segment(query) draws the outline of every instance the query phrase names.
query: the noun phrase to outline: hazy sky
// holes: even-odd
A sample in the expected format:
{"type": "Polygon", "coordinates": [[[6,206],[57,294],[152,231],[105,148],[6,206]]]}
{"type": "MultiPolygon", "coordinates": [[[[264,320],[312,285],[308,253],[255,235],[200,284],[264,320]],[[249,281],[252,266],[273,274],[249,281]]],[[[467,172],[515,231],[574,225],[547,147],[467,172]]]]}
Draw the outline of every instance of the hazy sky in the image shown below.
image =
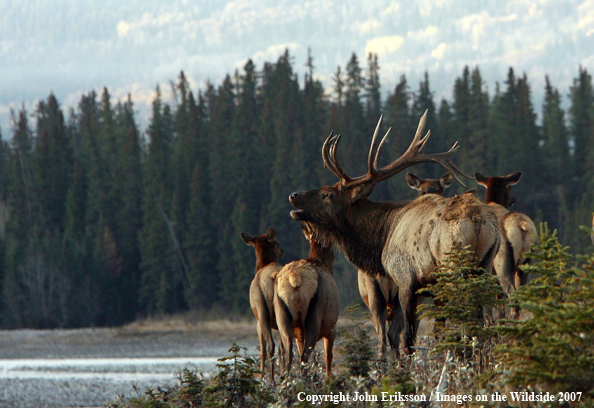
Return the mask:
{"type": "Polygon", "coordinates": [[[8,112],[24,104],[31,113],[37,100],[46,98],[52,90],[64,108],[76,106],[82,94],[106,86],[115,100],[130,93],[140,116],[146,116],[157,84],[161,85],[166,98],[170,97],[169,84],[183,69],[195,92],[207,79],[218,85],[224,76],[242,68],[249,57],[259,69],[265,61],[274,62],[287,47],[294,58],[294,68],[300,74],[304,73],[307,49],[311,48],[317,77],[330,87],[330,77],[339,65],[343,68],[354,51],[364,69],[368,52],[378,53],[383,92],[391,91],[401,75],[406,74],[411,90],[416,90],[424,72],[428,71],[437,104],[442,97],[450,98],[453,85],[465,65],[479,66],[489,90],[493,90],[496,81],[503,82],[510,66],[520,75],[526,72],[532,86],[535,108],[539,112],[545,73],[565,98],[580,65],[594,72],[594,0],[504,0],[482,1],[427,0],[405,1],[383,0],[315,0],[309,1],[259,0],[117,0],[0,0],[0,124],[4,138],[12,136],[8,112]]]}

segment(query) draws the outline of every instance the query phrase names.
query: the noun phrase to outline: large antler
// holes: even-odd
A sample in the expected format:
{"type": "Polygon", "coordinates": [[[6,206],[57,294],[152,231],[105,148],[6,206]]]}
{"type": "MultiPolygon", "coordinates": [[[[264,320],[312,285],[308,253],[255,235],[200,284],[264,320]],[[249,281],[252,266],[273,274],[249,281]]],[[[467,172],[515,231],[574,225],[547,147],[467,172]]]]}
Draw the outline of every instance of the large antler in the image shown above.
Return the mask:
{"type": "Polygon", "coordinates": [[[399,158],[382,168],[378,168],[379,157],[390,130],[389,128],[376,149],[376,143],[382,120],[381,115],[374,132],[368,157],[368,174],[353,178],[349,177],[338,162],[336,152],[341,136],[332,132],[323,145],[322,153],[325,165],[340,179],[341,186],[345,189],[351,189],[362,184],[375,183],[386,179],[417,163],[430,162],[438,163],[454,175],[455,179],[465,187],[459,176],[473,179],[457,168],[451,160],[451,156],[459,149],[458,141],[447,152],[428,154],[423,153],[430,134],[429,130],[424,137],[421,137],[424,130],[427,118],[426,110],[419,122],[417,130],[412,142],[405,153],[399,158]]]}

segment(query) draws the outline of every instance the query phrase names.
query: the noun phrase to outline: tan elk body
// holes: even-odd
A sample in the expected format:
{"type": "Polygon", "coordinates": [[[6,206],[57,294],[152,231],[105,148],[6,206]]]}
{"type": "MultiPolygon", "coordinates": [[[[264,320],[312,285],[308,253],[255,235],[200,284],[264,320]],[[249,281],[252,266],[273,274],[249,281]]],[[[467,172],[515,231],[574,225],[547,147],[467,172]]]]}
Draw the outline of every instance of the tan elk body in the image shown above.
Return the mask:
{"type": "Polygon", "coordinates": [[[250,286],[249,298],[252,311],[257,319],[257,330],[261,351],[261,370],[264,371],[267,356],[270,360],[270,375],[272,380],[274,380],[274,366],[273,359],[275,348],[274,341],[272,335],[272,329],[277,329],[274,307],[274,281],[278,272],[283,268],[277,261],[282,257],[283,252],[276,238],[276,231],[270,227],[267,233],[259,236],[252,236],[248,233],[242,232],[241,237],[246,244],[254,246],[256,255],[256,274],[250,286]]]}
{"type": "Polygon", "coordinates": [[[334,251],[330,248],[325,248],[311,239],[311,233],[304,222],[304,232],[310,241],[310,251],[307,259],[292,262],[284,266],[278,274],[276,280],[275,304],[277,323],[284,354],[282,358],[285,371],[290,372],[293,356],[292,349],[293,339],[296,340],[301,362],[306,363],[318,340],[324,338],[326,374],[330,376],[333,354],[332,350],[336,334],[335,326],[338,319],[340,304],[340,298],[333,274],[334,251]]]}
{"type": "Polygon", "coordinates": [[[416,333],[417,323],[416,309],[419,298],[415,292],[433,281],[432,272],[436,270],[454,245],[469,246],[476,254],[478,266],[490,271],[500,240],[496,216],[490,208],[473,194],[467,193],[451,198],[446,198],[432,194],[424,195],[412,201],[397,203],[386,202],[378,203],[367,199],[377,182],[384,180],[414,164],[424,162],[437,162],[457,178],[463,173],[451,162],[450,156],[458,149],[457,144],[445,153],[428,154],[424,153],[429,134],[422,136],[427,114],[421,118],[417,131],[409,148],[400,158],[382,168],[378,168],[379,158],[387,133],[376,148],[377,137],[381,123],[381,118],[372,140],[368,161],[368,174],[354,178],[348,177],[335,156],[340,136],[331,134],[324,144],[322,151],[325,164],[340,180],[337,184],[307,191],[292,193],[288,199],[296,209],[290,213],[294,219],[308,222],[313,228],[314,238],[326,246],[334,245],[342,250],[349,261],[362,271],[372,276],[378,275],[389,275],[398,287],[398,296],[403,314],[403,329],[400,337],[406,353],[410,353],[416,333]]]}
{"type": "MultiPolygon", "coordinates": [[[[402,329],[402,313],[398,298],[398,289],[391,277],[379,275],[371,276],[358,269],[358,288],[363,301],[370,311],[370,318],[378,336],[379,357],[384,357],[389,342],[391,348],[397,350],[399,343],[398,336],[402,329]]],[[[453,175],[448,172],[439,179],[420,179],[412,173],[406,173],[407,184],[421,195],[428,194],[436,194],[441,195],[453,183],[453,175]]]]}
{"type": "Polygon", "coordinates": [[[501,244],[494,261],[494,267],[505,294],[509,297],[514,290],[527,282],[527,275],[518,268],[529,261],[524,256],[524,252],[529,252],[532,246],[537,240],[537,232],[533,221],[526,215],[520,212],[513,212],[508,209],[515,201],[511,194],[511,186],[516,184],[521,176],[521,171],[506,176],[498,177],[487,177],[479,173],[474,174],[477,182],[486,188],[485,202],[492,208],[498,218],[501,237],[501,244]]]}

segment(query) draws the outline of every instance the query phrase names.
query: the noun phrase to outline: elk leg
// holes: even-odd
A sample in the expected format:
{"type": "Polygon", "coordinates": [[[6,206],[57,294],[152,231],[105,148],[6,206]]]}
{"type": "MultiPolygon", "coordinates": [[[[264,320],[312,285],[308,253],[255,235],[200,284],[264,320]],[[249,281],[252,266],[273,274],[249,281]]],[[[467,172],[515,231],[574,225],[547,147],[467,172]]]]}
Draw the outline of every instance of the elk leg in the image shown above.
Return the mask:
{"type": "Polygon", "coordinates": [[[415,329],[416,323],[416,298],[413,287],[408,289],[399,289],[399,297],[404,319],[404,329],[401,335],[402,341],[404,348],[404,353],[409,355],[413,353],[411,348],[414,342],[415,329]]]}
{"type": "Polygon", "coordinates": [[[319,326],[319,322],[307,322],[307,323],[311,330],[308,330],[305,334],[304,345],[304,349],[301,355],[301,361],[304,365],[309,361],[309,356],[313,351],[318,340],[320,331],[314,329],[319,326]]]}
{"type": "Polygon", "coordinates": [[[333,358],[333,346],[336,335],[336,331],[334,328],[328,337],[324,337],[324,341],[325,357],[326,373],[327,377],[331,377],[331,370],[333,358]]]}
{"type": "Polygon", "coordinates": [[[282,330],[279,325],[280,342],[281,344],[280,349],[282,370],[285,375],[290,375],[290,373],[292,362],[292,353],[293,331],[292,327],[287,330],[282,330]]]}
{"type": "Polygon", "coordinates": [[[257,332],[260,346],[261,358],[261,364],[260,369],[263,373],[265,371],[266,351],[266,341],[264,335],[264,331],[262,327],[262,323],[258,320],[257,328],[257,332]]]}
{"type": "Polygon", "coordinates": [[[384,358],[387,346],[386,336],[387,338],[386,329],[386,302],[378,283],[377,280],[373,280],[373,285],[368,295],[368,306],[370,310],[370,318],[378,336],[379,358],[384,358]]]}
{"type": "Polygon", "coordinates": [[[389,321],[387,333],[388,340],[392,349],[394,353],[398,356],[400,352],[399,348],[400,346],[400,337],[404,327],[404,318],[401,306],[399,301],[395,301],[397,302],[393,302],[393,312],[392,319],[389,321]]]}
{"type": "Polygon", "coordinates": [[[271,324],[269,316],[264,310],[258,310],[258,323],[257,327],[261,350],[261,371],[265,372],[265,365],[267,356],[270,360],[270,370],[271,380],[274,381],[274,361],[273,359],[275,346],[273,336],[272,338],[271,324]]]}

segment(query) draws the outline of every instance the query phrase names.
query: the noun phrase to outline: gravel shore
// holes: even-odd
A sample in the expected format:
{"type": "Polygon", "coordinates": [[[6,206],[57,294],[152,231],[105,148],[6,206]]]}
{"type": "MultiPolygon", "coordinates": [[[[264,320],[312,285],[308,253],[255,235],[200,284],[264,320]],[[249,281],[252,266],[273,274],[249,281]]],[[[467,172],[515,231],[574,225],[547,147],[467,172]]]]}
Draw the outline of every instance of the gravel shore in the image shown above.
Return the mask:
{"type": "Polygon", "coordinates": [[[16,407],[23,408],[101,407],[119,395],[130,397],[138,395],[136,389],[142,393],[148,388],[175,382],[175,372],[185,367],[198,368],[203,372],[214,369],[216,358],[227,355],[232,341],[248,348],[248,353],[256,353],[257,340],[255,323],[250,321],[232,322],[223,320],[188,323],[181,318],[134,323],[120,328],[98,328],[63,330],[24,330],[0,331],[0,408],[16,407]]]}

